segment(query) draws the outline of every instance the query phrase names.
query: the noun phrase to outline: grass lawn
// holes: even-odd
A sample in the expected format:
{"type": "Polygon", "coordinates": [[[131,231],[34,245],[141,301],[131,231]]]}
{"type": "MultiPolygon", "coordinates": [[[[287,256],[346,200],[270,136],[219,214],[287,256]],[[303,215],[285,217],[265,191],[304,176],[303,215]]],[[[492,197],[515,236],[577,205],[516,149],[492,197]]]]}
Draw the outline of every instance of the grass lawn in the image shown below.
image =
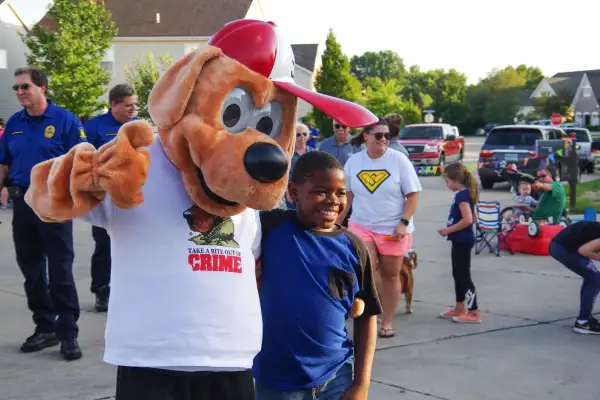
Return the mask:
{"type": "MultiPolygon", "coordinates": [[[[584,208],[589,207],[595,208],[600,211],[600,179],[596,180],[577,184],[577,189],[576,206],[574,209],[570,209],[570,214],[582,214],[584,208]]],[[[569,185],[565,185],[565,190],[567,197],[567,207],[570,207],[569,192],[569,185]]]]}

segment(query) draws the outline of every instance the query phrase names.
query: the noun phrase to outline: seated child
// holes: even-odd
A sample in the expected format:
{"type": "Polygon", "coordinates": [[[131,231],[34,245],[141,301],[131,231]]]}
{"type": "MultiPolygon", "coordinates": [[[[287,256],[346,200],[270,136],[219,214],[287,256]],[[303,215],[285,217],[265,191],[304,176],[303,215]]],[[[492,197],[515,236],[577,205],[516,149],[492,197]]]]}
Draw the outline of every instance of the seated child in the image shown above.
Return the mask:
{"type": "Polygon", "coordinates": [[[518,221],[522,214],[527,220],[531,214],[532,210],[539,203],[531,195],[531,183],[524,181],[520,182],[518,187],[519,195],[515,197],[515,201],[517,205],[523,205],[529,208],[514,207],[513,214],[506,218],[512,222],[518,221]]]}
{"type": "Polygon", "coordinates": [[[374,283],[372,267],[366,246],[356,235],[334,223],[347,204],[343,166],[331,155],[317,150],[303,154],[297,161],[289,187],[289,195],[296,205],[296,210],[274,210],[261,213],[262,237],[261,266],[256,266],[263,322],[262,349],[254,359],[253,372],[256,383],[256,399],[326,398],[339,399],[346,393],[351,398],[367,398],[377,335],[377,317],[382,311],[374,283]],[[348,338],[346,323],[349,316],[354,316],[354,342],[348,338]]]}

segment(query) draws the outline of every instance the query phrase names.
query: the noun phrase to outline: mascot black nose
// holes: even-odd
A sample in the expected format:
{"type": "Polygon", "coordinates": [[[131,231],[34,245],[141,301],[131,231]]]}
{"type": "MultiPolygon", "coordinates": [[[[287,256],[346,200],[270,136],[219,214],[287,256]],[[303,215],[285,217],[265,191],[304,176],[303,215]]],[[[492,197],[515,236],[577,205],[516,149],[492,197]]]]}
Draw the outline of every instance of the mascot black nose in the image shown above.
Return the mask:
{"type": "Polygon", "coordinates": [[[281,148],[272,144],[263,142],[252,144],[247,150],[244,157],[244,165],[249,175],[254,179],[263,183],[271,183],[280,179],[286,174],[288,167],[288,158],[281,148]]]}

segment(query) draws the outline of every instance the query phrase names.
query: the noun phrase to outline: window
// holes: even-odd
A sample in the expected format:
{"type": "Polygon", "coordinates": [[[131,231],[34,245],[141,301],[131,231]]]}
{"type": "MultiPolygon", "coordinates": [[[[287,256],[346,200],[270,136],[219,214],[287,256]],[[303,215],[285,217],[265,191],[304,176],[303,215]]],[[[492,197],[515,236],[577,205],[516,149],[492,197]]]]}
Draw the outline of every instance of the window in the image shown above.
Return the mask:
{"type": "Polygon", "coordinates": [[[101,64],[102,68],[107,72],[111,74],[115,73],[114,72],[114,62],[108,62],[102,61],[101,64]]]}
{"type": "Polygon", "coordinates": [[[200,47],[200,44],[198,43],[185,43],[184,46],[184,55],[188,55],[187,54],[196,50],[200,47]]]}
{"type": "Polygon", "coordinates": [[[0,69],[7,69],[7,54],[6,50],[1,50],[0,48],[0,69]]]}
{"type": "Polygon", "coordinates": [[[437,126],[413,126],[409,127],[405,127],[400,134],[400,138],[405,139],[442,139],[442,128],[437,126]]]}
{"type": "Polygon", "coordinates": [[[114,49],[115,48],[111,45],[107,50],[101,62],[101,65],[104,70],[112,75],[114,74],[115,60],[114,49]]]}
{"type": "Polygon", "coordinates": [[[539,130],[523,128],[504,128],[499,129],[495,129],[490,132],[485,142],[486,145],[505,146],[526,146],[530,147],[535,146],[536,140],[541,140],[542,136],[539,130]]]}
{"type": "Polygon", "coordinates": [[[588,85],[588,86],[583,87],[583,96],[586,97],[590,97],[591,95],[591,86],[588,85]]]}

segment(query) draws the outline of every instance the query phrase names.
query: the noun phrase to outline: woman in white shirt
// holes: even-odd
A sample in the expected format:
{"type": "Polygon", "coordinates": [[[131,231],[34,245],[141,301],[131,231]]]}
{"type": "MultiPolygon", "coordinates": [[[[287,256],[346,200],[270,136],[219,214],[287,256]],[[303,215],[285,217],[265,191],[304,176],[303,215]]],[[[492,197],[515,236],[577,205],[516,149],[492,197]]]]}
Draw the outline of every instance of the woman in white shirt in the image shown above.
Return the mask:
{"type": "MultiPolygon", "coordinates": [[[[418,194],[422,189],[417,175],[412,164],[404,154],[388,148],[389,138],[389,125],[381,118],[376,124],[365,128],[362,134],[366,149],[351,156],[345,165],[348,204],[346,211],[352,206],[352,213],[349,220],[349,229],[356,234],[367,244],[373,264],[377,264],[380,280],[379,290],[383,308],[383,320],[379,336],[383,338],[393,337],[395,333],[393,326],[393,318],[401,297],[400,270],[405,253],[412,247],[412,233],[414,229],[412,219],[417,207],[418,194]]],[[[346,215],[344,211],[337,221],[343,221],[346,215]]]]}

